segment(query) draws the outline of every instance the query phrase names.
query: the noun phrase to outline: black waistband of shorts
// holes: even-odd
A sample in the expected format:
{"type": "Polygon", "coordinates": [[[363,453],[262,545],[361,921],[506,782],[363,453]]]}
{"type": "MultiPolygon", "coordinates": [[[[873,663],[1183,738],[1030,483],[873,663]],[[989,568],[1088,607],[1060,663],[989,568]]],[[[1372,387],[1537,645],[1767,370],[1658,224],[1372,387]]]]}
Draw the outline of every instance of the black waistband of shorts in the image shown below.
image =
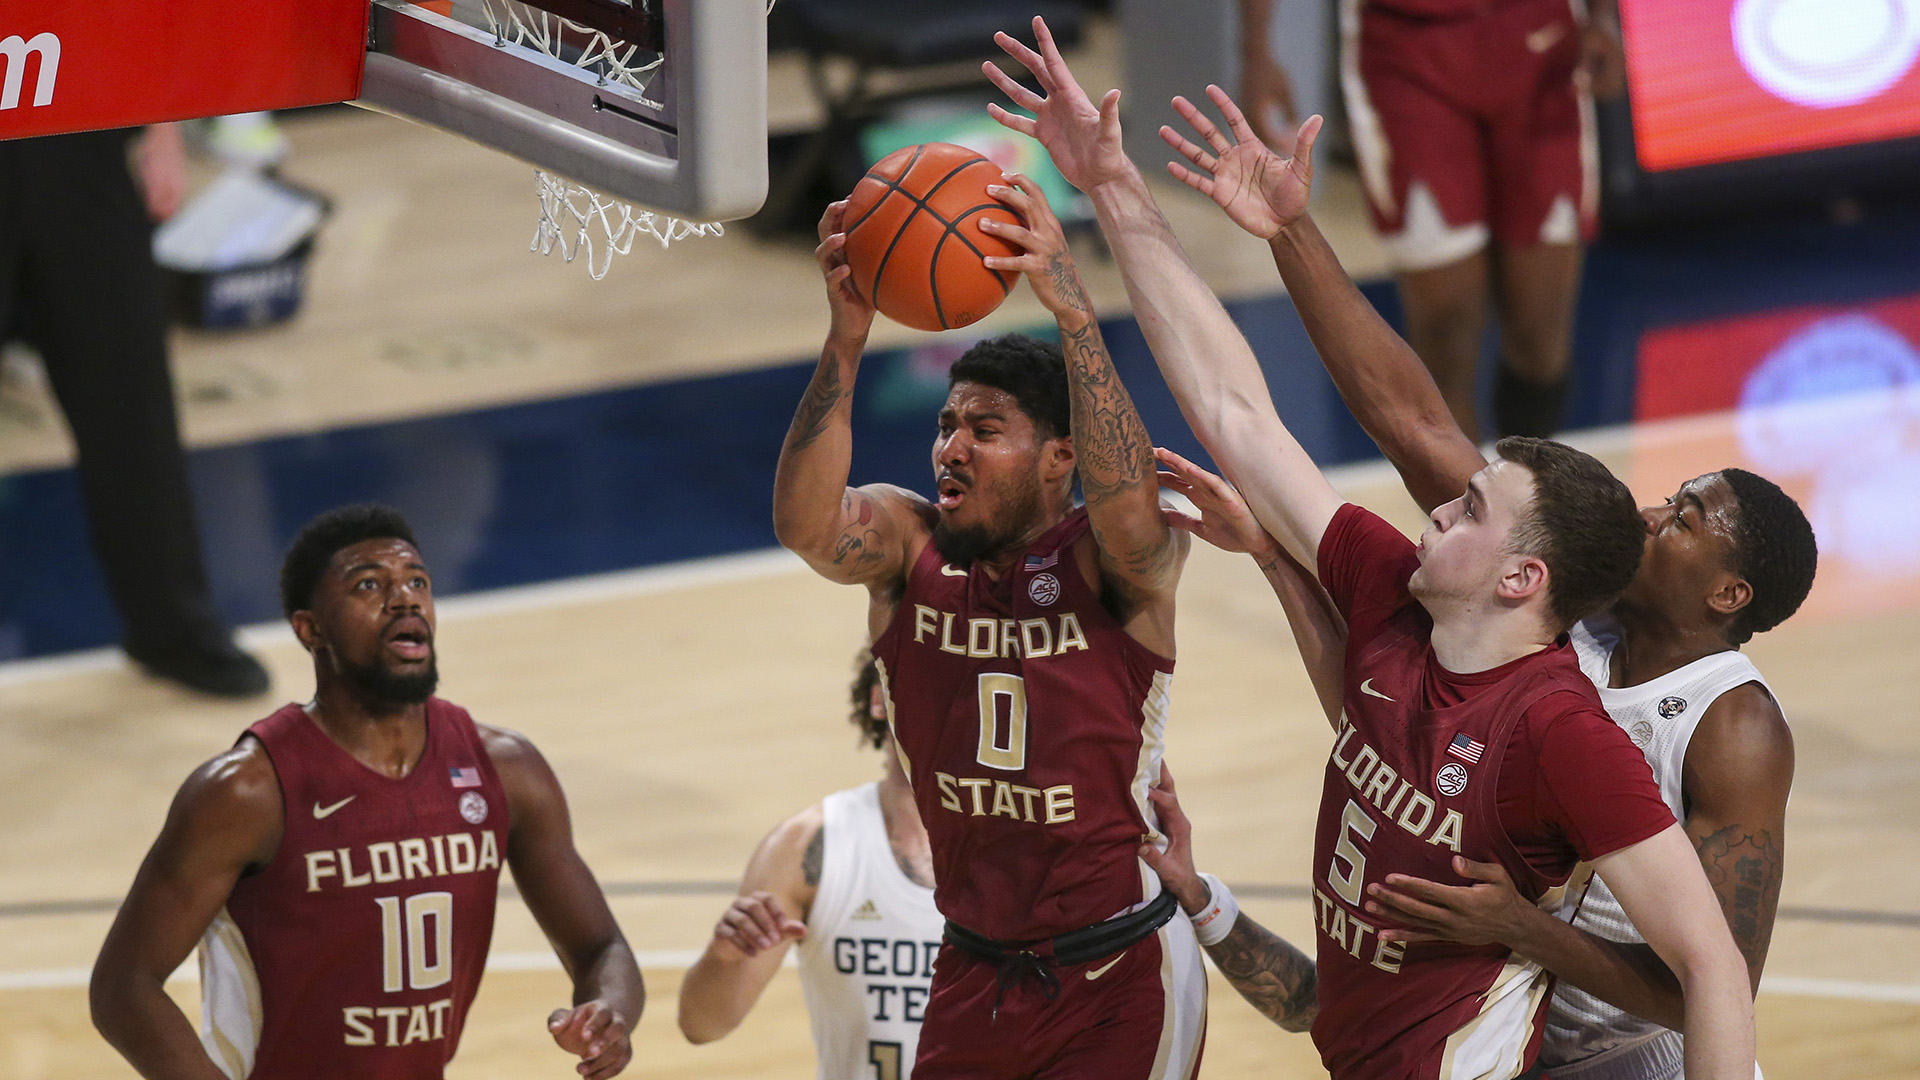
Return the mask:
{"type": "Polygon", "coordinates": [[[1045,942],[1002,942],[978,934],[951,920],[945,922],[945,938],[958,948],[981,959],[1003,964],[1024,954],[1035,955],[1035,947],[1047,945],[1054,965],[1069,966],[1085,963],[1118,953],[1149,936],[1172,919],[1179,907],[1170,891],[1164,891],[1138,910],[1056,936],[1045,942]]]}

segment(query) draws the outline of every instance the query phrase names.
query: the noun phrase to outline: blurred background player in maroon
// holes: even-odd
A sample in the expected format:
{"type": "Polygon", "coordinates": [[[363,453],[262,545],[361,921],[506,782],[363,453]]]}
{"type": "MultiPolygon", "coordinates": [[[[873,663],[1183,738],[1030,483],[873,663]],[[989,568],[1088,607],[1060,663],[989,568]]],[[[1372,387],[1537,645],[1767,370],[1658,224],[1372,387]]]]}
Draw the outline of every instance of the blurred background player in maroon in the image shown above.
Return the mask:
{"type": "Polygon", "coordinates": [[[593,876],[576,851],[564,794],[544,759],[522,735],[476,724],[466,711],[437,697],[432,582],[406,522],[390,508],[363,505],[336,509],[311,521],[293,541],[282,569],[282,603],[297,636],[313,657],[316,685],[313,701],[276,710],[187,779],[113,924],[94,969],[90,999],[95,1026],[144,1077],[417,1078],[439,1078],[452,1057],[485,964],[502,862],[572,978],[574,1005],[547,1017],[552,1036],[591,1080],[605,1080],[625,1068],[644,999],[641,974],[593,876]],[[198,942],[201,950],[202,1023],[199,1037],[162,985],[198,942]]]}
{"type": "MultiPolygon", "coordinates": [[[[1340,0],[1341,76],[1347,123],[1371,217],[1396,275],[1409,343],[1429,367],[1460,427],[1477,440],[1482,428],[1476,413],[1476,371],[1490,308],[1500,329],[1491,426],[1496,435],[1548,436],[1558,428],[1566,393],[1573,317],[1585,244],[1594,236],[1600,197],[1593,95],[1617,96],[1625,87],[1616,0],[1571,5],[1564,0],[1340,0]]],[[[1292,132],[1268,117],[1296,122],[1288,80],[1266,45],[1273,6],[1317,0],[1241,0],[1242,104],[1267,145],[1292,153],[1292,132]]]]}
{"type": "Polygon", "coordinates": [[[1113,367],[1057,220],[1030,178],[987,188],[1030,224],[989,226],[1024,253],[987,264],[1023,273],[1059,325],[1062,347],[1012,335],[978,344],[954,364],[932,451],[937,503],[891,484],[850,488],[852,389],[874,310],[847,285],[841,203],[822,217],[818,253],[833,319],[819,365],[788,432],[775,482],[775,527],[781,541],[831,581],[868,587],[873,648],[899,753],[931,840],[938,906],[948,923],[922,1030],[916,1076],[1189,1077],[1198,1065],[1205,983],[1191,929],[1136,853],[1143,838],[1159,839],[1146,791],[1157,777],[1173,664],[1174,592],[1188,545],[1161,517],[1151,441],[1113,367]],[[1087,504],[1072,504],[1077,470],[1087,504]]]}

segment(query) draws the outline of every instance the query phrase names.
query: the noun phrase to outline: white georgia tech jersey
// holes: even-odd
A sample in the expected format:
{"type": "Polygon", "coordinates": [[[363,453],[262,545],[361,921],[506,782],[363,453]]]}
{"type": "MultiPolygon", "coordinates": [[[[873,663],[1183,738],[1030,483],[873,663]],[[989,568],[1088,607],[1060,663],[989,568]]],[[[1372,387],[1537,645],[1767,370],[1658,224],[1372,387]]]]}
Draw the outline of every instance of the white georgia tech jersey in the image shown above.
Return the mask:
{"type": "MultiPolygon", "coordinates": [[[[1584,672],[1595,685],[1606,711],[1644,753],[1663,798],[1677,820],[1685,821],[1682,781],[1687,748],[1700,719],[1720,694],[1747,683],[1767,684],[1751,660],[1735,649],[1712,654],[1640,685],[1620,688],[1609,687],[1611,658],[1622,637],[1618,625],[1607,618],[1589,618],[1572,628],[1571,639],[1584,672]]],[[[1540,1060],[1557,1078],[1576,1076],[1564,1066],[1589,1062],[1592,1077],[1632,1076],[1641,1080],[1680,1075],[1681,1035],[1628,1014],[1564,982],[1558,983],[1549,1011],[1540,1060]]],[[[1595,877],[1570,921],[1574,925],[1604,939],[1625,942],[1644,941],[1604,882],[1595,877]]],[[[1581,1068],[1576,1075],[1587,1080],[1590,1071],[1581,1068]]]]}
{"type": "Polygon", "coordinates": [[[944,922],[934,906],[933,890],[910,881],[898,865],[885,829],[876,782],[833,794],[824,798],[824,854],[817,894],[807,920],[807,934],[798,947],[800,977],[818,1056],[820,1080],[902,1080],[911,1073],[944,922]]]}

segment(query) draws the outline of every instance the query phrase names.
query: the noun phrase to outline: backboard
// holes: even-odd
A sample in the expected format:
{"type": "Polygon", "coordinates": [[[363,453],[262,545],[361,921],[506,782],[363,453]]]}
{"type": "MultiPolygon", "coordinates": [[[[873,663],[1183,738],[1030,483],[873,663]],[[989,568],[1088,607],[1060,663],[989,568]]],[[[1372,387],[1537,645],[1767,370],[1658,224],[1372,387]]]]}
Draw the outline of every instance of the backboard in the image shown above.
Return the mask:
{"type": "Polygon", "coordinates": [[[345,101],[445,128],[622,199],[686,219],[717,221],[748,216],[766,195],[766,0],[214,0],[101,5],[99,0],[37,0],[0,4],[0,139],[345,101]]]}
{"type": "Polygon", "coordinates": [[[372,0],[365,71],[356,104],[448,129],[634,203],[689,219],[733,220],[757,211],[766,192],[766,0],[443,0],[422,4],[401,0],[372,0]]]}

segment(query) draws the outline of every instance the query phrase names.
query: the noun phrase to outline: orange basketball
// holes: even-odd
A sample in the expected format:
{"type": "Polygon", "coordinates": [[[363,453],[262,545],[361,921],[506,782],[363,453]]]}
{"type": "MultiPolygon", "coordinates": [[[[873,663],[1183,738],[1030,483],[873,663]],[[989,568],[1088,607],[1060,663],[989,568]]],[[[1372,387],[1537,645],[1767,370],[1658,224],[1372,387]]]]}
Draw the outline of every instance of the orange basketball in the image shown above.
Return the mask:
{"type": "Polygon", "coordinates": [[[1009,293],[1018,274],[991,270],[982,263],[985,256],[1019,256],[1021,249],[978,229],[982,216],[1025,225],[1014,210],[985,193],[988,184],[1005,183],[1002,171],[978,153],[953,144],[930,143],[900,148],[879,161],[852,191],[845,214],[846,255],[854,288],[881,312],[907,326],[928,331],[965,327],[995,310],[1009,293]]]}

